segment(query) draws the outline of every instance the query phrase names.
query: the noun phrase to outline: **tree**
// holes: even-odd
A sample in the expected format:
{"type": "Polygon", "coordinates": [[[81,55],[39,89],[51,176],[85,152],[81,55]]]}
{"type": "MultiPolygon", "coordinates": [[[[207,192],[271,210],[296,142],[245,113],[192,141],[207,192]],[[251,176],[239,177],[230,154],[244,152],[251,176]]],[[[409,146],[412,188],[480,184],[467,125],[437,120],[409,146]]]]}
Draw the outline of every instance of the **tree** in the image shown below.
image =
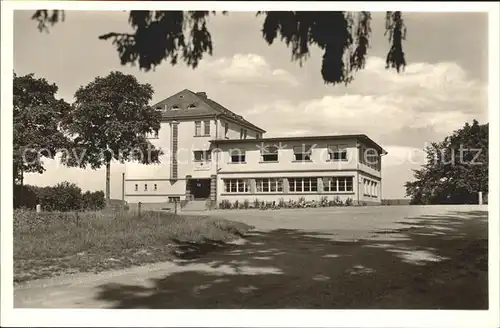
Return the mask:
{"type": "Polygon", "coordinates": [[[63,100],[54,98],[58,88],[56,84],[51,84],[43,78],[35,78],[34,73],[23,76],[18,76],[14,72],[13,81],[13,169],[14,184],[23,185],[23,179],[24,173],[29,172],[43,173],[45,170],[43,164],[43,158],[54,158],[58,149],[67,146],[68,139],[60,128],[60,123],[69,110],[70,105],[63,100]]]}
{"type": "MultiPolygon", "coordinates": [[[[337,11],[329,12],[325,11],[317,12],[271,11],[273,12],[257,12],[257,15],[265,15],[262,31],[263,38],[270,45],[278,38],[291,47],[292,60],[301,63],[309,57],[310,46],[316,46],[324,51],[321,72],[324,83],[329,84],[350,83],[353,79],[353,72],[364,68],[371,32],[371,13],[366,11],[354,13],[337,11]]],[[[122,65],[131,64],[139,64],[140,69],[148,71],[159,65],[165,60],[176,66],[180,58],[190,67],[195,68],[205,54],[212,55],[213,47],[211,35],[207,27],[207,18],[217,13],[206,11],[130,11],[129,22],[135,33],[110,32],[98,37],[103,40],[111,40],[118,52],[122,65]]],[[[386,13],[386,34],[389,39],[390,47],[386,60],[387,68],[394,68],[399,72],[406,64],[402,43],[406,36],[406,28],[400,11],[386,13]]],[[[48,26],[64,20],[64,11],[56,10],[37,10],[32,18],[38,22],[38,28],[42,31],[47,30],[48,26]]]]}
{"type": "Polygon", "coordinates": [[[127,160],[138,160],[145,164],[158,163],[161,150],[155,148],[146,138],[146,134],[158,131],[160,127],[160,113],[148,105],[153,95],[153,90],[150,84],[140,84],[134,76],[124,74],[120,72],[111,72],[107,77],[97,77],[87,85],[78,89],[75,94],[75,101],[63,124],[64,129],[72,136],[73,150],[62,154],[62,162],[69,166],[85,168],[89,166],[94,170],[105,165],[106,169],[106,200],[109,205],[110,193],[110,166],[113,159],[122,163],[127,160]]]}
{"type": "Polygon", "coordinates": [[[466,123],[463,128],[456,131],[441,142],[432,144],[425,149],[427,162],[420,170],[414,170],[415,181],[405,183],[406,194],[411,197],[412,204],[423,204],[464,203],[468,204],[477,203],[478,192],[488,192],[488,124],[481,125],[474,119],[472,125],[466,123]]]}

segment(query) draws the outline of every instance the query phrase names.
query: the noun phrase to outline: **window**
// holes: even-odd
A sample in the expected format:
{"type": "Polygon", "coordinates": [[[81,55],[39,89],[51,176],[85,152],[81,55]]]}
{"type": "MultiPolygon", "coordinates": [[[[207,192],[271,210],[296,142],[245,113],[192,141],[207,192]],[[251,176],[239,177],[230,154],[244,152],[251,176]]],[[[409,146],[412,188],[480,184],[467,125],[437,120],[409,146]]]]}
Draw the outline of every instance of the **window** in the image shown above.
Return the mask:
{"type": "Polygon", "coordinates": [[[352,192],[353,190],[353,177],[328,177],[323,179],[323,188],[325,192],[352,192]]]}
{"type": "Polygon", "coordinates": [[[256,191],[259,192],[283,192],[283,179],[279,178],[264,178],[262,179],[256,179],[256,191]]]}
{"type": "Polygon", "coordinates": [[[347,145],[329,145],[328,148],[329,160],[332,161],[343,161],[347,160],[347,145]]]}
{"type": "Polygon", "coordinates": [[[206,136],[210,136],[210,120],[206,120],[205,122],[204,120],[204,135],[206,136]]]}
{"type": "Polygon", "coordinates": [[[358,149],[360,149],[360,162],[369,167],[375,170],[380,171],[380,157],[379,153],[376,149],[372,148],[366,148],[362,146],[358,149]]]}
{"type": "Polygon", "coordinates": [[[226,122],[224,124],[224,130],[225,128],[224,133],[224,135],[227,139],[227,135],[229,130],[229,124],[230,123],[226,122]]]}
{"type": "Polygon", "coordinates": [[[312,149],[311,145],[304,145],[300,146],[293,146],[295,162],[296,161],[311,161],[311,155],[312,149]]]}
{"type": "Polygon", "coordinates": [[[195,136],[201,136],[201,121],[195,121],[195,136]]]}
{"type": "Polygon", "coordinates": [[[188,109],[192,109],[196,108],[196,105],[194,104],[190,104],[188,107],[188,109]]]}
{"type": "Polygon", "coordinates": [[[135,191],[138,191],[138,184],[135,184],[135,191]]]}
{"type": "Polygon", "coordinates": [[[289,191],[292,192],[317,192],[317,178],[313,177],[309,178],[290,178],[288,179],[289,185],[289,191]]]}
{"type": "Polygon", "coordinates": [[[180,197],[168,197],[168,202],[171,203],[180,202],[180,197]]]}
{"type": "Polygon", "coordinates": [[[157,184],[154,184],[154,191],[157,191],[157,184]]]}
{"type": "Polygon", "coordinates": [[[171,109],[174,110],[178,110],[179,108],[179,106],[177,105],[173,105],[171,109]]]}
{"type": "Polygon", "coordinates": [[[266,146],[263,146],[261,149],[262,162],[277,162],[278,160],[278,147],[274,146],[268,146],[270,145],[266,146]]]}
{"type": "Polygon", "coordinates": [[[144,186],[144,191],[147,191],[148,189],[148,187],[146,183],[144,186]]]}
{"type": "Polygon", "coordinates": [[[224,191],[227,193],[244,193],[249,192],[249,185],[245,179],[224,179],[224,191]]]}
{"type": "Polygon", "coordinates": [[[242,128],[241,127],[240,134],[240,139],[246,139],[247,137],[247,130],[242,128]]]}
{"type": "Polygon", "coordinates": [[[211,151],[207,150],[205,151],[194,151],[194,160],[198,162],[207,162],[211,161],[211,151]]]}
{"type": "Polygon", "coordinates": [[[244,163],[246,160],[246,155],[244,150],[238,149],[231,149],[230,152],[231,159],[231,163],[244,163]]]}
{"type": "Polygon", "coordinates": [[[256,134],[256,139],[260,139],[261,138],[261,134],[259,133],[256,134]]]}

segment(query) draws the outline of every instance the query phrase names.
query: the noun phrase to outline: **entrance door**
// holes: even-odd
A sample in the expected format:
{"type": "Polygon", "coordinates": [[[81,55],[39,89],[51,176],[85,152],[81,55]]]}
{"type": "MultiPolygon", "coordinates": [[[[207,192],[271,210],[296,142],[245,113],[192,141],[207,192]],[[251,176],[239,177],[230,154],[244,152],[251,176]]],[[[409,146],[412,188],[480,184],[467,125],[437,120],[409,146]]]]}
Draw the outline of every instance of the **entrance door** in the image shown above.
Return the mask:
{"type": "Polygon", "coordinates": [[[190,179],[191,187],[191,193],[194,199],[208,199],[210,196],[210,179],[192,179],[191,181],[190,179]]]}

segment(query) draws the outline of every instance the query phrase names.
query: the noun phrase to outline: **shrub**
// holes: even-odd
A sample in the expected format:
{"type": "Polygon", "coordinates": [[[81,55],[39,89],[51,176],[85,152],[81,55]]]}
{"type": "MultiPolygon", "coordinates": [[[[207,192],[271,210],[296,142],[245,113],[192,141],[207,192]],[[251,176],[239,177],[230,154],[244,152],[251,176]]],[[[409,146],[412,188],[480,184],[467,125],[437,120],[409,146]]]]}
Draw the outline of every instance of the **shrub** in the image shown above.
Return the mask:
{"type": "Polygon", "coordinates": [[[298,201],[299,204],[304,204],[305,202],[305,197],[303,196],[301,196],[298,201]]]}
{"type": "Polygon", "coordinates": [[[225,199],[226,200],[222,200],[219,206],[222,209],[230,209],[231,207],[231,203],[230,201],[225,199]]]}
{"type": "Polygon", "coordinates": [[[325,207],[328,206],[328,198],[327,196],[323,196],[321,197],[319,202],[321,207],[325,207]]]}
{"type": "Polygon", "coordinates": [[[105,195],[103,191],[98,191],[92,192],[88,191],[83,194],[82,195],[82,209],[87,210],[95,211],[103,209],[105,206],[105,195]]]}
{"type": "Polygon", "coordinates": [[[259,208],[260,206],[260,202],[258,198],[257,197],[254,201],[254,208],[259,208]]]}
{"type": "Polygon", "coordinates": [[[37,187],[32,186],[28,185],[14,185],[13,192],[13,202],[14,208],[24,208],[35,209],[38,201],[37,191],[37,187]]]}
{"type": "Polygon", "coordinates": [[[347,206],[351,206],[353,205],[353,201],[351,197],[348,197],[345,202],[346,207],[347,206]]]}
{"type": "Polygon", "coordinates": [[[238,209],[239,207],[239,201],[237,200],[236,199],[232,207],[234,209],[238,209]]]}
{"type": "Polygon", "coordinates": [[[278,204],[279,207],[281,208],[285,208],[286,206],[286,204],[284,198],[280,198],[278,204]]]}
{"type": "Polygon", "coordinates": [[[245,199],[243,203],[243,207],[244,209],[248,209],[250,204],[249,201],[250,200],[245,199]]]}

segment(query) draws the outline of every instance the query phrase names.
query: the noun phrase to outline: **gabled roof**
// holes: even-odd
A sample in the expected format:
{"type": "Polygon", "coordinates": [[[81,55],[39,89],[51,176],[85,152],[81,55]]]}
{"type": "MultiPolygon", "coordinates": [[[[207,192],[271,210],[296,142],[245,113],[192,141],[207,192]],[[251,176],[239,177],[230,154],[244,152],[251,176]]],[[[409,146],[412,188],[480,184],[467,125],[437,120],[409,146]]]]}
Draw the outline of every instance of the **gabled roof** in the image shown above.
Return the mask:
{"type": "Polygon", "coordinates": [[[266,131],[243,118],[243,116],[238,115],[216,102],[208,98],[205,93],[196,93],[186,89],[184,89],[178,93],[167,98],[153,105],[153,107],[162,109],[166,107],[171,107],[182,103],[183,105],[190,104],[197,104],[194,108],[185,107],[178,110],[162,110],[162,119],[166,120],[181,119],[216,116],[229,120],[262,133],[266,132],[266,131]]]}

